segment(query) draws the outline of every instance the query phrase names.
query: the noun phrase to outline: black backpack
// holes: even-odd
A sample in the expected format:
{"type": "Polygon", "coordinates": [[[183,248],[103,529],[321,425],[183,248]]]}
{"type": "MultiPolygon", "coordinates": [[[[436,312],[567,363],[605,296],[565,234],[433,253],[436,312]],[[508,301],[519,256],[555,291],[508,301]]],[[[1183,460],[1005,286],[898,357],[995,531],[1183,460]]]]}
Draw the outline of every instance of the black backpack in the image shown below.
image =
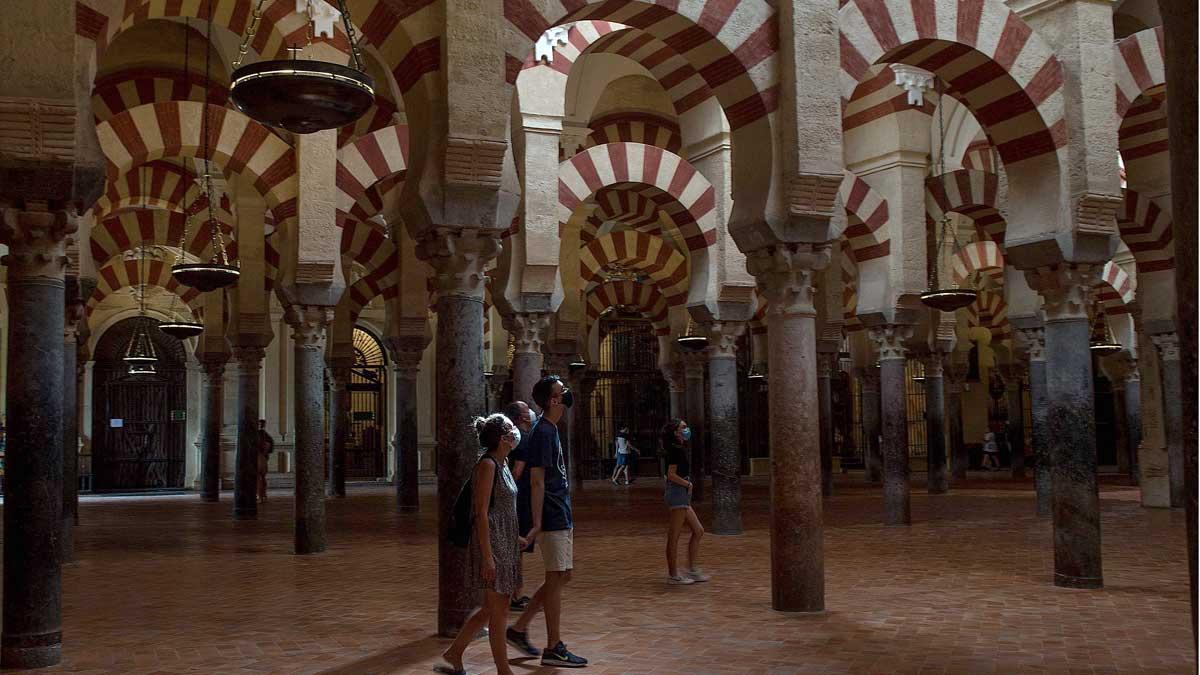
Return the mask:
{"type": "MultiPolygon", "coordinates": [[[[468,548],[474,524],[473,505],[473,469],[470,477],[466,480],[455,501],[447,533],[448,541],[458,548],[468,548]]],[[[497,480],[499,477],[499,466],[495,459],[487,455],[483,455],[497,466],[497,480]]],[[[494,501],[494,489],[489,501],[489,511],[494,501]]]]}

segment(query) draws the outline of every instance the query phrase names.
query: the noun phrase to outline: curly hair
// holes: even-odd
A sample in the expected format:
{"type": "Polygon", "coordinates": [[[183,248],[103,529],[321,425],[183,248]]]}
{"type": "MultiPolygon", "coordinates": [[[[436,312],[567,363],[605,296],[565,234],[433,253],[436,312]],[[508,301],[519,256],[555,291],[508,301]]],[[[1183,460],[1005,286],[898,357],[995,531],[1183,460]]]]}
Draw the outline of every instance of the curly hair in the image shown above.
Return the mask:
{"type": "Polygon", "coordinates": [[[508,417],[500,413],[496,413],[483,417],[476,417],[473,423],[481,447],[489,451],[495,450],[503,437],[507,434],[510,427],[515,426],[508,417]]]}

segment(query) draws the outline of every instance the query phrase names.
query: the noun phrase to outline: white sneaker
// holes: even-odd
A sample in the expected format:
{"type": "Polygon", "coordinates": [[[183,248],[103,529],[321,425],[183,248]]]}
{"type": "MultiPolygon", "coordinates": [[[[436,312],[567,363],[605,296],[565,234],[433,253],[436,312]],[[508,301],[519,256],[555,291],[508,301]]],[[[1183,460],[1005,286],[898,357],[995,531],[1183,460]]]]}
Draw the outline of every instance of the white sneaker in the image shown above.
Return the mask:
{"type": "Polygon", "coordinates": [[[668,576],[668,583],[674,585],[687,585],[695,583],[695,582],[690,576],[682,575],[668,576]]]}
{"type": "Polygon", "coordinates": [[[686,576],[693,582],[700,583],[709,581],[711,577],[697,568],[687,572],[686,576]]]}

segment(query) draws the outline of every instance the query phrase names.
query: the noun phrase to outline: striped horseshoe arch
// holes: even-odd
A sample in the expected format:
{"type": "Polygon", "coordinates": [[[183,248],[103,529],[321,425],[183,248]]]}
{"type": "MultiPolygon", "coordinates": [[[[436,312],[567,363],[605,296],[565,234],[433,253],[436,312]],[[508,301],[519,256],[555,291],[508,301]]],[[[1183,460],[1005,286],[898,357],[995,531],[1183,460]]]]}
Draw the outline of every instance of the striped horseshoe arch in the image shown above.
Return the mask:
{"type": "Polygon", "coordinates": [[[587,139],[587,147],[614,142],[633,142],[656,146],[674,153],[679,153],[682,146],[682,138],[679,126],[676,122],[651,113],[631,112],[621,112],[605,115],[592,121],[588,124],[592,130],[587,139]]]}
{"type": "Polygon", "coordinates": [[[145,280],[141,278],[139,267],[140,261],[135,257],[113,260],[98,269],[97,285],[88,299],[85,306],[86,315],[90,316],[96,307],[108,296],[126,287],[136,287],[143,283],[149,286],[157,286],[177,295],[195,316],[198,306],[193,306],[193,302],[201,295],[196,289],[185,287],[177,283],[172,275],[169,261],[149,259],[145,262],[146,271],[145,280]]]}
{"type": "Polygon", "coordinates": [[[158,66],[149,66],[138,68],[124,68],[110,75],[96,78],[91,97],[94,117],[97,124],[104,122],[126,110],[143,105],[159,102],[187,100],[201,102],[206,101],[223,107],[227,102],[228,88],[226,84],[211,79],[206,81],[202,74],[158,66]]]}
{"type": "Polygon", "coordinates": [[[359,279],[347,289],[348,307],[351,318],[356,321],[364,308],[377,296],[382,296],[386,300],[395,299],[400,289],[395,272],[398,267],[398,257],[394,256],[373,272],[359,279]]]}
{"type": "Polygon", "coordinates": [[[1170,214],[1152,200],[1133,190],[1126,189],[1124,197],[1124,209],[1118,213],[1118,225],[1121,238],[1134,256],[1139,274],[1173,270],[1175,266],[1174,255],[1173,228],[1170,214]]]}
{"type": "Polygon", "coordinates": [[[842,289],[843,330],[850,332],[864,329],[856,314],[857,304],[858,267],[849,241],[842,235],[836,245],[841,246],[841,255],[837,256],[840,268],[842,289]]]}
{"type": "Polygon", "coordinates": [[[951,263],[951,277],[955,285],[961,287],[969,281],[972,275],[977,272],[991,280],[996,287],[1003,285],[1003,275],[1005,260],[1000,248],[995,242],[984,240],[968,244],[960,248],[955,254],[951,263]]]}
{"type": "MultiPolygon", "coordinates": [[[[197,187],[195,174],[177,164],[163,160],[156,160],[127,171],[118,178],[107,181],[105,191],[92,207],[92,213],[100,220],[122,209],[148,207],[195,214],[207,209],[208,199],[197,187]]],[[[226,193],[219,192],[217,208],[219,216],[227,220],[232,220],[230,199],[226,193]]]]}
{"type": "Polygon", "coordinates": [[[397,249],[381,226],[371,221],[362,221],[352,218],[347,220],[342,229],[341,250],[342,255],[350,257],[352,261],[362,265],[369,275],[382,267],[397,256],[397,249]]]}
{"type": "Polygon", "coordinates": [[[839,195],[846,211],[850,218],[843,235],[848,242],[853,259],[858,263],[887,256],[890,252],[890,241],[887,237],[886,229],[881,230],[888,221],[889,213],[888,202],[865,181],[852,172],[844,171],[844,178],[839,189],[839,195]]]}
{"type": "Polygon", "coordinates": [[[1106,315],[1124,314],[1129,312],[1128,304],[1134,300],[1134,286],[1132,278],[1118,265],[1114,261],[1110,261],[1105,264],[1101,274],[1101,283],[1097,288],[1097,298],[1101,303],[1106,315]]]}
{"type": "Polygon", "coordinates": [[[580,250],[580,273],[585,284],[606,282],[603,272],[607,269],[635,269],[649,276],[660,288],[668,305],[675,306],[686,302],[688,293],[688,271],[687,260],[680,253],[669,246],[663,239],[632,230],[607,234],[594,240],[580,250]]]}
{"type": "Polygon", "coordinates": [[[378,208],[368,196],[369,189],[386,180],[403,181],[406,174],[409,151],[409,129],[407,125],[393,125],[371,133],[339,149],[336,173],[338,221],[340,225],[345,217],[352,215],[360,220],[366,220],[378,213],[378,208]]]}
{"type": "Polygon", "coordinates": [[[997,174],[967,169],[962,169],[926,179],[926,222],[928,227],[936,228],[945,214],[958,213],[971,218],[980,237],[989,239],[1000,246],[1004,245],[1006,224],[998,209],[999,178],[997,174]]]}
{"type": "Polygon", "coordinates": [[[839,11],[843,99],[848,101],[860,81],[868,77],[870,65],[882,62],[903,63],[932,71],[948,83],[951,93],[962,99],[989,134],[1004,161],[1010,165],[1057,150],[1066,142],[1062,67],[1051,48],[1039,38],[1027,24],[998,0],[956,0],[940,3],[899,0],[847,0],[839,11]]]}
{"type": "Polygon", "coordinates": [[[675,154],[654,146],[637,143],[609,143],[584,150],[560,165],[558,187],[560,208],[559,221],[565,224],[579,205],[602,188],[625,184],[640,184],[658,189],[677,202],[683,209],[673,215],[675,224],[688,249],[693,251],[706,248],[716,242],[715,205],[715,192],[711,184],[687,161],[675,154]]]}
{"type": "Polygon", "coordinates": [[[986,328],[990,330],[993,342],[999,342],[1012,338],[1011,327],[1007,320],[1007,304],[1001,293],[992,291],[981,291],[977,300],[967,307],[968,321],[969,326],[986,328]]]}
{"type": "MultiPolygon", "coordinates": [[[[186,222],[186,216],[178,212],[159,209],[136,209],[121,211],[102,220],[90,231],[90,250],[96,266],[102,266],[114,257],[143,243],[171,247],[178,247],[186,222]]],[[[184,244],[186,252],[201,258],[211,256],[211,235],[210,222],[193,222],[188,240],[184,244]]],[[[217,221],[226,240],[232,242],[234,230],[229,220],[219,219],[217,221]]]]}
{"type": "MultiPolygon", "coordinates": [[[[606,222],[618,222],[632,229],[643,231],[648,234],[661,236],[659,215],[660,206],[653,197],[631,189],[602,188],[592,198],[596,203],[595,211],[585,220],[580,232],[581,244],[585,245],[597,237],[607,232],[603,228],[606,222]]],[[[679,209],[677,203],[672,199],[666,207],[674,206],[679,209]]]]}
{"type": "Polygon", "coordinates": [[[211,160],[227,171],[248,175],[279,223],[296,218],[298,181],[293,149],[262,125],[232,109],[186,101],[173,101],[140,106],[121,113],[96,128],[101,148],[107,158],[109,180],[115,179],[135,166],[165,157],[199,157],[203,155],[202,123],[205,113],[209,118],[211,160]]]}
{"type": "Polygon", "coordinates": [[[607,308],[620,305],[635,309],[652,324],[655,335],[669,335],[671,331],[668,315],[669,307],[663,294],[656,285],[627,280],[605,281],[588,290],[586,296],[586,310],[589,329],[607,308]]]}
{"type": "Polygon", "coordinates": [[[1165,153],[1168,149],[1167,124],[1165,109],[1165,69],[1163,57],[1163,36],[1161,27],[1138,32],[1117,42],[1114,55],[1114,74],[1116,81],[1116,112],[1120,121],[1119,138],[1121,156],[1127,166],[1141,160],[1165,153]]]}

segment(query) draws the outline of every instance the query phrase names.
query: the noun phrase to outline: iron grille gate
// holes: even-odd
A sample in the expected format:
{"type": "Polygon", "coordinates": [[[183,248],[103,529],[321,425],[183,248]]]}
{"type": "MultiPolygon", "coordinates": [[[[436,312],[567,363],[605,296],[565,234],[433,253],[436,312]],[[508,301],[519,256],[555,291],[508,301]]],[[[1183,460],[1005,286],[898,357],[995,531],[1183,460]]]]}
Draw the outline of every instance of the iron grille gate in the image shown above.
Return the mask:
{"type": "MultiPolygon", "coordinates": [[[[353,330],[354,360],[347,387],[350,399],[350,423],[345,442],[345,476],[349,479],[375,479],[388,477],[387,452],[387,374],[386,355],[379,341],[370,333],[360,327],[353,330]]],[[[326,415],[328,417],[330,389],[326,380],[326,415]]],[[[326,439],[326,448],[330,447],[330,440],[326,439]]]]}
{"type": "Polygon", "coordinates": [[[907,397],[907,420],[909,452],[909,457],[927,458],[926,400],[924,378],[924,365],[920,360],[911,359],[906,362],[905,382],[907,397]]]}

